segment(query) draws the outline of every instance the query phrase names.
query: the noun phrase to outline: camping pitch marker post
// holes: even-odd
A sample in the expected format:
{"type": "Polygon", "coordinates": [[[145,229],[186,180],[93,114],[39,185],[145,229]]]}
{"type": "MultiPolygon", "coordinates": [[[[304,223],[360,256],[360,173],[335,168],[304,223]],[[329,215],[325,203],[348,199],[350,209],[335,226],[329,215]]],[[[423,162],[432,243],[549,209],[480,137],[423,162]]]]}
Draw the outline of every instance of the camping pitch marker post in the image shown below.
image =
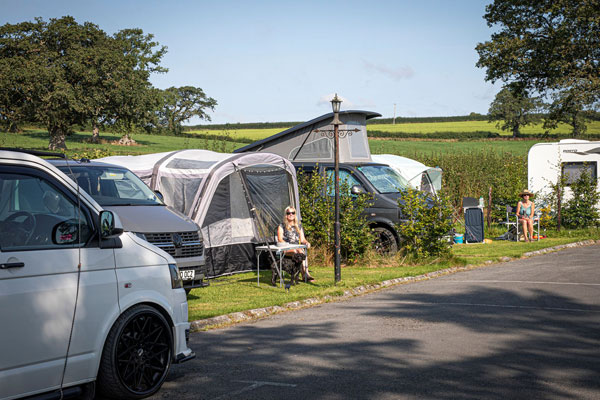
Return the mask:
{"type": "Polygon", "coordinates": [[[314,130],[323,135],[334,139],[335,166],[334,173],[334,179],[335,201],[334,212],[335,216],[334,229],[334,266],[335,284],[341,280],[340,255],[340,231],[339,182],[339,138],[344,137],[348,135],[352,135],[352,132],[359,132],[357,128],[349,130],[340,130],[339,127],[342,123],[339,118],[339,113],[342,100],[335,94],[334,98],[331,101],[334,116],[331,123],[335,128],[332,130],[314,130]]]}

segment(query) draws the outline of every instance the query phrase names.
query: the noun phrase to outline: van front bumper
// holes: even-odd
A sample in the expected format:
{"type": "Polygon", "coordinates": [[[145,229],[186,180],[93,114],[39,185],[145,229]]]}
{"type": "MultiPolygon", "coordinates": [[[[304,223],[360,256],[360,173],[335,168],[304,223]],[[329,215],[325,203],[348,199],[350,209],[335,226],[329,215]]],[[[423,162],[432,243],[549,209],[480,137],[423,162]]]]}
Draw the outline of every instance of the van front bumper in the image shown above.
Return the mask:
{"type": "Polygon", "coordinates": [[[173,333],[174,344],[173,363],[181,363],[193,359],[197,355],[188,347],[190,336],[190,324],[188,321],[188,306],[185,292],[181,289],[173,290],[173,299],[175,304],[179,303],[179,307],[175,307],[173,311],[174,320],[173,333]]]}
{"type": "Polygon", "coordinates": [[[189,353],[191,354],[186,355],[185,353],[181,353],[176,356],[174,362],[173,360],[173,364],[180,364],[191,360],[195,358],[196,358],[196,354],[193,352],[189,353]]]}

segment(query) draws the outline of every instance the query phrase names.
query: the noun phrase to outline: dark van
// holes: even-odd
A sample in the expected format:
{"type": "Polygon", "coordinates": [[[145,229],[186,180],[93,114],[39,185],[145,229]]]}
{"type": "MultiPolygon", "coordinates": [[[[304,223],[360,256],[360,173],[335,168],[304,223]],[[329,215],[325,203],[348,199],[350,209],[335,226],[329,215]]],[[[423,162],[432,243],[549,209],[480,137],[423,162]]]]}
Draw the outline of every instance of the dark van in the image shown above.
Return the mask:
{"type": "MultiPolygon", "coordinates": [[[[394,226],[403,220],[398,204],[400,193],[399,189],[407,188],[408,184],[404,178],[388,165],[375,163],[339,163],[339,176],[341,182],[347,182],[353,196],[362,193],[370,193],[373,198],[370,208],[365,209],[364,214],[376,236],[375,246],[377,251],[383,253],[394,253],[398,250],[399,244],[398,235],[394,226]]],[[[301,170],[306,174],[318,173],[329,177],[334,175],[334,163],[294,162],[297,171],[301,170]]],[[[328,195],[334,196],[333,188],[328,188],[328,195]]]]}

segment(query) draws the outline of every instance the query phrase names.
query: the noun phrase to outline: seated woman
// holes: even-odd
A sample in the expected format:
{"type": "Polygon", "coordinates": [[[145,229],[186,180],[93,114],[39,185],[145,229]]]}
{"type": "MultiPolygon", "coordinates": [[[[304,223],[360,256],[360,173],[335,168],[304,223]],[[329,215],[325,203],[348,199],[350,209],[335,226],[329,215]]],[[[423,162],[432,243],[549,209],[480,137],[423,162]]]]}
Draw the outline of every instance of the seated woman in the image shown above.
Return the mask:
{"type": "MultiPolygon", "coordinates": [[[[290,206],[285,209],[285,214],[283,223],[278,226],[277,233],[277,238],[278,242],[286,242],[292,244],[303,244],[310,248],[310,244],[306,239],[302,228],[298,223],[296,216],[296,210],[290,206]]],[[[307,268],[302,261],[302,277],[307,280],[314,281],[314,278],[309,273],[307,268]]],[[[305,259],[304,249],[292,249],[285,252],[286,256],[292,256],[295,254],[301,254],[303,259],[305,259]]]]}
{"type": "Polygon", "coordinates": [[[522,229],[525,241],[527,242],[531,242],[533,237],[533,222],[535,210],[535,204],[530,200],[534,195],[526,189],[519,194],[522,199],[518,204],[516,213],[518,218],[522,225],[522,229]]]}

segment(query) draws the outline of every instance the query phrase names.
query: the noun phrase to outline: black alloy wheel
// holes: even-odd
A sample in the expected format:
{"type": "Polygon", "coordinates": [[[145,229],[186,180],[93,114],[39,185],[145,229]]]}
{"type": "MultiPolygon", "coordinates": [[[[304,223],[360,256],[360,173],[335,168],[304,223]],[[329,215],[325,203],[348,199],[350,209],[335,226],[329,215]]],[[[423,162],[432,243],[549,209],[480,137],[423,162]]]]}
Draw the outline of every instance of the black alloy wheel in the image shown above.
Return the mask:
{"type": "Polygon", "coordinates": [[[109,398],[138,399],[152,395],[159,390],[167,376],[171,362],[172,354],[172,345],[171,328],[163,316],[156,310],[150,306],[140,305],[127,310],[117,321],[111,330],[106,342],[98,378],[98,389],[109,398]]]}
{"type": "Polygon", "coordinates": [[[375,251],[379,254],[387,255],[388,254],[395,254],[398,250],[398,245],[394,233],[388,229],[384,227],[376,227],[372,229],[375,237],[374,243],[375,251]]]}

